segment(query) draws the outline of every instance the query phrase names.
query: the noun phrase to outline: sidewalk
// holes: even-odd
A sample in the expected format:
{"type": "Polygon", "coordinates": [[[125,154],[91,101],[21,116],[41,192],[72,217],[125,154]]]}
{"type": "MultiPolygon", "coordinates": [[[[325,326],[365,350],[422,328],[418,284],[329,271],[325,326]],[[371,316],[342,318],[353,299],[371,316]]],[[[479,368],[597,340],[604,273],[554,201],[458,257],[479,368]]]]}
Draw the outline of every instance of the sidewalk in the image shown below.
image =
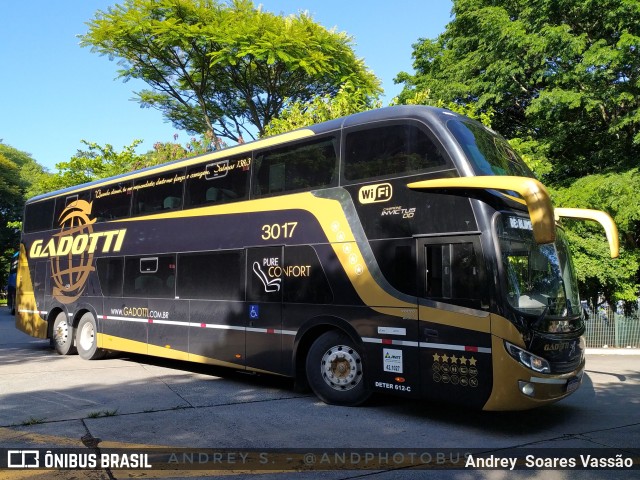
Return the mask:
{"type": "Polygon", "coordinates": [[[587,356],[588,355],[636,355],[640,356],[640,348],[587,348],[585,352],[587,356]]]}

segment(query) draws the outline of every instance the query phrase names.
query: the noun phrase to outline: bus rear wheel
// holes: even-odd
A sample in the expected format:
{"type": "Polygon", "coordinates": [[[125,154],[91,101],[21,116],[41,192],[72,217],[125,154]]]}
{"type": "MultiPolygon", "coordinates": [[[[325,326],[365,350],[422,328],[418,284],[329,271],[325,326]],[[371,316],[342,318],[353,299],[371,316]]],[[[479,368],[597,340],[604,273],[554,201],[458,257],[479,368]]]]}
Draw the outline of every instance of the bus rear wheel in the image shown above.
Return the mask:
{"type": "Polygon", "coordinates": [[[97,347],[97,324],[92,314],[87,312],[81,318],[78,324],[76,335],[76,342],[78,353],[83,359],[90,360],[98,360],[104,357],[107,351],[97,347]]]}
{"type": "Polygon", "coordinates": [[[309,384],[316,395],[325,403],[338,405],[353,406],[363,403],[371,394],[364,381],[364,366],[361,354],[353,342],[346,334],[336,331],[330,331],[321,335],[312,345],[306,358],[306,373],[309,384]]]}
{"type": "Polygon", "coordinates": [[[60,312],[55,318],[53,326],[52,337],[52,343],[57,353],[61,355],[68,355],[77,353],[74,344],[74,330],[72,325],[69,321],[66,312],[60,312]]]}

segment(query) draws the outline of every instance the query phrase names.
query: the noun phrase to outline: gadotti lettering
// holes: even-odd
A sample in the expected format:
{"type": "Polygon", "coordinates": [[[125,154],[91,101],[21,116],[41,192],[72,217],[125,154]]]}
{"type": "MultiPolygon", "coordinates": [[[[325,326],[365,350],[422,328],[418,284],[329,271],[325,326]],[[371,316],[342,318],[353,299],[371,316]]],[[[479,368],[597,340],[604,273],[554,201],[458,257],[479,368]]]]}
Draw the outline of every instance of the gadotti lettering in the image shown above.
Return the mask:
{"type": "Polygon", "coordinates": [[[44,245],[44,240],[38,240],[34,241],[30,249],[30,258],[38,258],[57,257],[71,254],[78,255],[85,253],[93,254],[97,251],[103,253],[116,252],[120,252],[126,233],[126,229],[122,229],[103,232],[95,232],[88,234],[82,234],[75,236],[64,236],[57,238],[53,238],[44,245]]]}

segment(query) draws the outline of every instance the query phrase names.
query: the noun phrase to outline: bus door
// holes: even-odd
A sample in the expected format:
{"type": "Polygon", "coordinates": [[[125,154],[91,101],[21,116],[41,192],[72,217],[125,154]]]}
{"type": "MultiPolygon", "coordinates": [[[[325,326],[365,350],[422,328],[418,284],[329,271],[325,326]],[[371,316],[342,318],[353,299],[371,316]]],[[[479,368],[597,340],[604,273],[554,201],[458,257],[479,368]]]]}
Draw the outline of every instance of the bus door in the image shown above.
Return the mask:
{"type": "Polygon", "coordinates": [[[247,367],[251,367],[280,373],[283,369],[281,358],[282,350],[282,332],[283,246],[270,246],[269,247],[247,248],[246,265],[247,270],[246,317],[245,323],[246,327],[245,354],[247,367]]]}
{"type": "Polygon", "coordinates": [[[491,391],[491,342],[489,318],[488,289],[479,235],[464,235],[466,236],[418,238],[417,242],[418,262],[418,282],[421,353],[421,363],[424,374],[424,394],[431,398],[445,400],[462,395],[476,400],[481,407],[491,391]]]}

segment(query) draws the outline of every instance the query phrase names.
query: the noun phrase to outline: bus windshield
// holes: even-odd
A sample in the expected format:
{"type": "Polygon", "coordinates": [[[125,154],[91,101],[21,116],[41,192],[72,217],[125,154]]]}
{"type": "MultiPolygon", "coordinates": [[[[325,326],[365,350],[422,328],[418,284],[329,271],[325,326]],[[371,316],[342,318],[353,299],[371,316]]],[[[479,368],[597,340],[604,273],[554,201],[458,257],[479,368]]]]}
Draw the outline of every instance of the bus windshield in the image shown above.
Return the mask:
{"type": "Polygon", "coordinates": [[[533,173],[505,140],[478,123],[470,120],[451,119],[447,123],[447,127],[459,143],[470,162],[476,175],[506,175],[513,176],[534,177],[533,173]]]}
{"type": "MultiPolygon", "coordinates": [[[[502,262],[506,277],[508,304],[520,313],[541,318],[556,319],[574,318],[580,314],[577,280],[568,251],[568,246],[562,230],[558,229],[556,242],[552,244],[538,245],[534,239],[530,220],[524,217],[502,214],[497,224],[497,232],[502,262]]],[[[547,327],[554,331],[564,331],[563,323],[556,323],[547,327]]]]}

